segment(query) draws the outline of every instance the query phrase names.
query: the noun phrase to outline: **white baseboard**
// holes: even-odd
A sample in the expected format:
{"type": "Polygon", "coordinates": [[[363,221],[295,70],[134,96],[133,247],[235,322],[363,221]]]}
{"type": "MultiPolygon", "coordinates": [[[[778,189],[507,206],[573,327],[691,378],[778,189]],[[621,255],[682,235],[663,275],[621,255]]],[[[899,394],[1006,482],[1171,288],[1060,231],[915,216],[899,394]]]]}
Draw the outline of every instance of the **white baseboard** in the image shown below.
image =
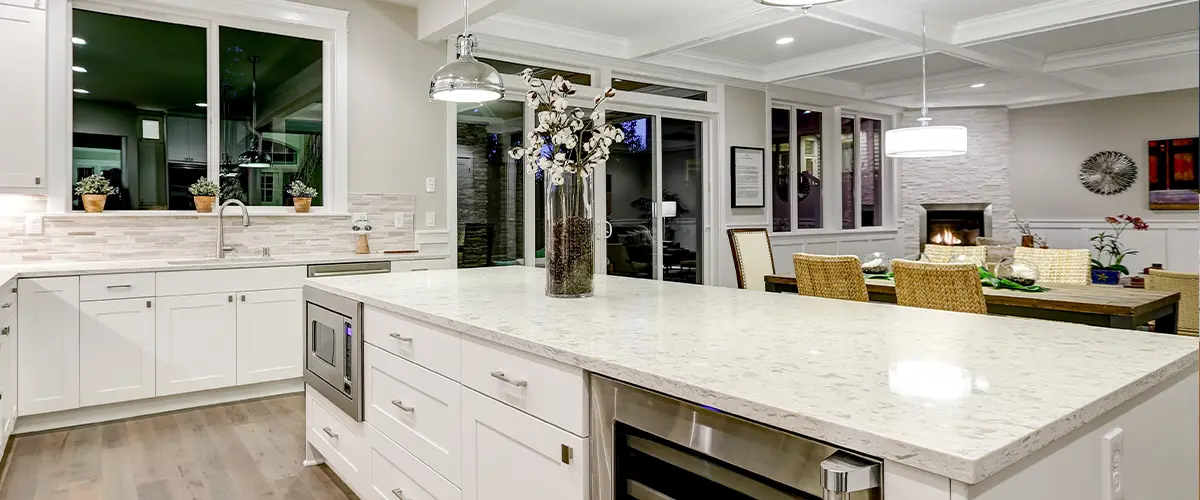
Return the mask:
{"type": "Polygon", "coordinates": [[[51,413],[23,416],[17,419],[13,435],[44,431],[125,419],[186,409],[279,395],[304,392],[304,384],[301,378],[292,379],[168,396],[110,404],[51,413]]]}

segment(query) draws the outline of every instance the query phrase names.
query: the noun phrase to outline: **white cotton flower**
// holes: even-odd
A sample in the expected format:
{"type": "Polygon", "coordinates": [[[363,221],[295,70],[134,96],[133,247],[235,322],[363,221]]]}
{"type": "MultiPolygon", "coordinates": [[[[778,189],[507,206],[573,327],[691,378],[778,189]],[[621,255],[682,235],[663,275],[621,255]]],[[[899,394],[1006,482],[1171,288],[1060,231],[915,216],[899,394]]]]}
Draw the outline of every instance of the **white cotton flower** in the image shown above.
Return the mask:
{"type": "Polygon", "coordinates": [[[567,155],[561,152],[554,155],[554,166],[559,167],[565,163],[567,159],[567,155]]]}
{"type": "Polygon", "coordinates": [[[526,94],[526,104],[531,108],[536,109],[540,103],[540,99],[537,90],[529,90],[526,94]]]}
{"type": "Polygon", "coordinates": [[[576,132],[583,129],[584,125],[581,120],[572,120],[570,123],[570,129],[574,132],[576,132]]]}
{"type": "Polygon", "coordinates": [[[619,129],[615,132],[614,137],[615,141],[619,142],[623,142],[625,139],[624,131],[619,129]]]}
{"type": "Polygon", "coordinates": [[[553,168],[553,163],[550,159],[543,157],[539,157],[537,163],[537,168],[543,171],[543,172],[549,170],[553,168]]]}
{"type": "Polygon", "coordinates": [[[566,141],[562,144],[568,149],[575,149],[578,144],[578,140],[577,136],[573,134],[569,134],[566,139],[566,141]]]}
{"type": "Polygon", "coordinates": [[[590,118],[590,119],[593,123],[598,122],[599,122],[601,118],[600,117],[601,112],[600,110],[596,110],[591,113],[590,118]]]}
{"type": "Polygon", "coordinates": [[[561,172],[555,172],[550,175],[550,179],[553,185],[560,185],[564,184],[565,180],[561,172]]]}
{"type": "Polygon", "coordinates": [[[551,101],[551,105],[554,111],[561,113],[567,109],[570,103],[565,98],[561,97],[556,97],[551,101]]]}
{"type": "Polygon", "coordinates": [[[519,75],[525,83],[529,84],[533,78],[532,79],[533,68],[526,68],[520,72],[519,75]]]}
{"type": "Polygon", "coordinates": [[[517,160],[515,159],[520,159],[525,156],[526,152],[523,148],[514,148],[509,151],[509,155],[512,159],[517,160]]]}

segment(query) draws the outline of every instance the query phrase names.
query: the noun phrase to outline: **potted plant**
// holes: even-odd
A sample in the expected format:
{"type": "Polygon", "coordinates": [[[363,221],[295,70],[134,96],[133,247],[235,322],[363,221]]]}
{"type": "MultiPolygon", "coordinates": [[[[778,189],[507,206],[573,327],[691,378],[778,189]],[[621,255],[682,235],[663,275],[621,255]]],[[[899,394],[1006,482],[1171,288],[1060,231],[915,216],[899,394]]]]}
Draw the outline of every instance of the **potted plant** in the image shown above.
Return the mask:
{"type": "Polygon", "coordinates": [[[78,181],[75,185],[75,194],[82,196],[85,212],[90,213],[98,213],[103,212],[108,195],[115,193],[115,190],[107,179],[99,174],[94,174],[78,181]]]}
{"type": "Polygon", "coordinates": [[[211,213],[218,194],[220,189],[218,185],[207,177],[198,180],[189,187],[189,191],[193,196],[195,206],[198,213],[211,213]]]}
{"type": "Polygon", "coordinates": [[[1137,250],[1127,249],[1119,240],[1122,233],[1131,225],[1135,231],[1147,230],[1149,226],[1139,217],[1133,217],[1126,214],[1121,214],[1115,217],[1106,217],[1105,221],[1112,227],[1112,232],[1103,231],[1090,239],[1098,256],[1092,260],[1092,283],[1097,284],[1118,284],[1121,274],[1129,275],[1129,269],[1122,263],[1125,257],[1138,254],[1137,250]],[[1101,261],[1107,256],[1107,264],[1101,261]]]}
{"type": "Polygon", "coordinates": [[[293,198],[293,203],[296,213],[309,213],[312,200],[318,193],[316,189],[308,186],[299,180],[295,180],[290,183],[287,191],[293,198]]]}

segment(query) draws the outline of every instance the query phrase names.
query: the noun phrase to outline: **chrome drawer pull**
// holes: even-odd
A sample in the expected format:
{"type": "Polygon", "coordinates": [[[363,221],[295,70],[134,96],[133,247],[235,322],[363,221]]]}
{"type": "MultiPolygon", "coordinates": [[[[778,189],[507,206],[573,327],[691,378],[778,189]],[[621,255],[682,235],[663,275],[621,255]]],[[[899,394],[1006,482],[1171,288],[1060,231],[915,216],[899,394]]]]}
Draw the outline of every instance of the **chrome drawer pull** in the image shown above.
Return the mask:
{"type": "Polygon", "coordinates": [[[7,336],[9,335],[11,331],[11,327],[10,326],[6,326],[1,329],[0,330],[0,336],[7,336]]]}
{"type": "Polygon", "coordinates": [[[394,400],[390,402],[392,404],[401,410],[407,413],[413,413],[416,409],[412,406],[405,406],[401,400],[394,400]]]}
{"type": "Polygon", "coordinates": [[[121,289],[131,289],[133,285],[127,284],[124,284],[120,285],[108,285],[106,288],[110,290],[121,289]]]}
{"type": "Polygon", "coordinates": [[[528,384],[528,382],[524,380],[514,380],[508,377],[501,371],[496,371],[489,374],[494,378],[511,385],[518,387],[526,387],[528,384]]]}
{"type": "Polygon", "coordinates": [[[332,431],[330,427],[325,427],[322,429],[330,438],[334,439],[338,439],[338,435],[332,431]]]}
{"type": "Polygon", "coordinates": [[[392,338],[397,340],[401,342],[411,343],[414,339],[411,337],[405,337],[398,333],[392,333],[388,335],[392,338]]]}
{"type": "Polygon", "coordinates": [[[391,493],[396,496],[399,500],[409,500],[404,495],[402,489],[398,488],[391,490],[391,493]]]}

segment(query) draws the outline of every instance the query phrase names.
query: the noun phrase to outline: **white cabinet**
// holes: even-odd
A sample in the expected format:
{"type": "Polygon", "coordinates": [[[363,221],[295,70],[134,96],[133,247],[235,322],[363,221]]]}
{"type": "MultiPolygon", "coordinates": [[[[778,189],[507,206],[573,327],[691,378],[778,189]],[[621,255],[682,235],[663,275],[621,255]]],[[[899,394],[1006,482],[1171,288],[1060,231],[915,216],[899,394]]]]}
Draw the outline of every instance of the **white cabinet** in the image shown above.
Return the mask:
{"type": "Polygon", "coordinates": [[[3,453],[14,426],[17,415],[16,410],[17,391],[16,386],[16,350],[15,338],[12,334],[15,321],[11,318],[0,322],[0,453],[3,453]]]}
{"type": "Polygon", "coordinates": [[[302,289],[239,292],[237,306],[237,346],[236,353],[237,373],[236,380],[239,385],[301,377],[303,373],[304,349],[304,303],[302,289]]]}
{"type": "Polygon", "coordinates": [[[20,279],[18,287],[18,331],[26,334],[18,336],[18,403],[20,416],[77,408],[79,404],[79,277],[20,279]]]}
{"type": "Polygon", "coordinates": [[[589,477],[587,441],[463,386],[462,391],[463,448],[462,491],[464,500],[584,500],[588,498],[589,477]]]}
{"type": "Polygon", "coordinates": [[[81,406],[99,405],[155,396],[155,320],[154,299],[132,299],[110,300],[81,303],[79,311],[80,324],[79,337],[79,378],[81,406]]]}
{"type": "Polygon", "coordinates": [[[236,383],[236,310],[233,292],[201,295],[163,297],[157,298],[156,327],[156,395],[161,396],[231,386],[236,383]]]}
{"type": "Polygon", "coordinates": [[[0,109],[4,115],[0,122],[0,149],[5,157],[0,162],[0,188],[24,188],[43,189],[46,163],[46,11],[0,4],[0,68],[4,68],[5,77],[0,78],[0,109]]]}
{"type": "Polygon", "coordinates": [[[205,163],[207,159],[207,130],[205,120],[201,118],[174,116],[168,116],[166,120],[166,140],[167,160],[173,162],[205,163]]]}

